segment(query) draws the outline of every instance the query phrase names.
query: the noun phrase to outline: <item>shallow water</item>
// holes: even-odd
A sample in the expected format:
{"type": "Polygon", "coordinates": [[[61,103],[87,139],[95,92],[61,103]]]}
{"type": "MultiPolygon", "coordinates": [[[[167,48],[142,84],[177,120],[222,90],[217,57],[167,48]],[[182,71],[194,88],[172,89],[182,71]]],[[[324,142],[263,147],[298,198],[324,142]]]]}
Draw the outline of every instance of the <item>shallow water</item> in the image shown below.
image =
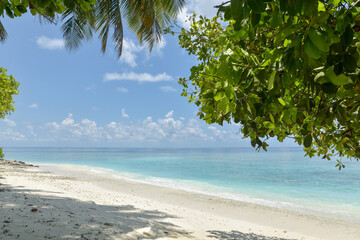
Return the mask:
{"type": "Polygon", "coordinates": [[[163,186],[204,193],[228,198],[315,213],[360,220],[360,162],[345,161],[346,168],[340,171],[335,168],[335,161],[329,161],[318,158],[307,158],[301,149],[295,148],[273,148],[267,152],[257,152],[253,149],[247,148],[191,149],[161,149],[97,148],[5,148],[6,158],[39,164],[43,163],[74,164],[112,169],[112,176],[163,186]]]}

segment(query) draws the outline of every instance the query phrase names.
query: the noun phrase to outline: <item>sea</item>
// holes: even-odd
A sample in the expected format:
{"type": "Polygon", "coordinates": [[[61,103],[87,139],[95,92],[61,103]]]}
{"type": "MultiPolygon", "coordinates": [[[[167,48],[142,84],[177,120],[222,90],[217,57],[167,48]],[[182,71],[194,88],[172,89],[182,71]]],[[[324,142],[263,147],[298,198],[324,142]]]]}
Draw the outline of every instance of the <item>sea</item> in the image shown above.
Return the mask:
{"type": "Polygon", "coordinates": [[[6,159],[17,160],[40,165],[45,163],[81,165],[92,167],[94,172],[102,171],[111,173],[113,177],[139,182],[178,189],[236,200],[283,208],[300,212],[336,217],[360,222],[360,161],[343,159],[346,167],[340,171],[336,167],[336,158],[330,161],[317,157],[311,158],[305,157],[302,148],[271,148],[266,152],[262,151],[258,152],[252,148],[186,148],[182,149],[140,148],[4,148],[6,159]]]}

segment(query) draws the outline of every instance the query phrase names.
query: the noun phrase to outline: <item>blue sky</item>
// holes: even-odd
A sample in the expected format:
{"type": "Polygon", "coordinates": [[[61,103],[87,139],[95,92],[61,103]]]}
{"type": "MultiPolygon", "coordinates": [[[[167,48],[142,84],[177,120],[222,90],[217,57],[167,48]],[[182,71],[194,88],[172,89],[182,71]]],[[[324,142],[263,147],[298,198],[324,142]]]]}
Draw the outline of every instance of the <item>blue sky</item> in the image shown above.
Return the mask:
{"type": "MultiPolygon", "coordinates": [[[[60,27],[61,23],[57,25],[47,24],[40,24],[38,20],[28,14],[18,19],[0,19],[8,32],[8,40],[0,46],[0,66],[6,68],[20,83],[20,94],[15,97],[17,110],[0,122],[0,146],[46,146],[151,147],[240,147],[249,146],[249,140],[242,140],[238,125],[228,125],[223,127],[216,125],[207,125],[196,116],[197,110],[196,105],[188,103],[186,98],[180,96],[181,88],[177,83],[178,77],[188,77],[191,66],[196,64],[195,56],[190,56],[177,45],[177,37],[165,36],[163,42],[150,53],[145,46],[140,46],[133,33],[125,30],[123,56],[119,60],[112,48],[111,38],[105,55],[100,52],[100,43],[96,37],[88,42],[84,42],[78,50],[71,52],[64,48],[60,27]]],[[[216,11],[212,8],[221,1],[191,0],[179,16],[179,24],[185,26],[184,17],[194,11],[211,17],[216,11]]]]}

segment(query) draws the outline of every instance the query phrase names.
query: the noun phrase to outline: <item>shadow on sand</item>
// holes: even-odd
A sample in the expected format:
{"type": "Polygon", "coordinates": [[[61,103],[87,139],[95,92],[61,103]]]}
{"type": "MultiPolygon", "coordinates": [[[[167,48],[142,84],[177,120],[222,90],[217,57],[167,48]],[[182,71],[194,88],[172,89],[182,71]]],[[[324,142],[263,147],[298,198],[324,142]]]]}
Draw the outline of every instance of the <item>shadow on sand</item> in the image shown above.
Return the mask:
{"type": "Polygon", "coordinates": [[[228,232],[220,231],[208,231],[209,234],[208,237],[217,239],[226,240],[295,240],[293,239],[289,239],[274,237],[269,237],[252,233],[245,233],[238,231],[232,231],[228,232]]]}
{"type": "Polygon", "coordinates": [[[76,199],[52,196],[49,195],[50,192],[43,192],[20,188],[15,188],[2,184],[0,195],[0,239],[86,239],[90,240],[99,239],[156,239],[163,238],[167,239],[186,238],[191,238],[190,234],[173,224],[164,221],[166,219],[175,217],[163,212],[138,209],[131,205],[121,205],[121,202],[115,206],[100,205],[93,202],[84,202],[76,199]],[[24,218],[24,222],[19,220],[24,218]]]}

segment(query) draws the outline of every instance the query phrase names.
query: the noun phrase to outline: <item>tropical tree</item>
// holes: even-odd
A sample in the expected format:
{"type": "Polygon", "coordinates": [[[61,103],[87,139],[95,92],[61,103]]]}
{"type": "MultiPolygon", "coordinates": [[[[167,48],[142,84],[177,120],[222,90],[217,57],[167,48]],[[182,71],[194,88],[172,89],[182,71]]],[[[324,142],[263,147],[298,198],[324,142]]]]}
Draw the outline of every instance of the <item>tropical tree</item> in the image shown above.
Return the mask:
{"type": "Polygon", "coordinates": [[[127,22],[129,29],[136,33],[137,38],[141,44],[144,42],[148,44],[150,51],[155,43],[161,42],[161,37],[165,26],[175,19],[179,11],[183,6],[185,0],[98,0],[91,11],[85,11],[77,6],[74,11],[70,10],[66,11],[62,16],[65,21],[62,28],[66,45],[69,49],[74,49],[78,48],[82,40],[91,38],[94,31],[99,33],[99,37],[102,43],[101,50],[105,52],[110,29],[113,28],[113,36],[114,46],[117,51],[119,57],[121,56],[123,39],[123,18],[127,22]]]}
{"type": "MultiPolygon", "coordinates": [[[[160,42],[164,27],[174,19],[184,4],[185,0],[74,0],[10,0],[12,1],[4,0],[0,2],[0,12],[2,16],[6,15],[11,18],[18,17],[30,10],[31,14],[39,16],[41,20],[44,20],[51,23],[56,23],[60,20],[64,21],[62,27],[64,40],[66,45],[70,50],[77,49],[80,45],[82,40],[87,40],[93,37],[93,32],[98,32],[101,43],[101,48],[104,53],[105,51],[110,30],[113,30],[112,38],[119,57],[121,56],[123,39],[123,17],[128,25],[129,29],[136,33],[137,38],[141,44],[144,42],[148,44],[150,51],[155,43],[160,42]]],[[[0,41],[4,41],[7,35],[6,30],[0,21],[0,41]]]]}
{"type": "MultiPolygon", "coordinates": [[[[0,119],[5,118],[5,116],[15,110],[13,96],[18,94],[19,92],[18,90],[19,84],[11,74],[10,76],[6,74],[7,70],[3,68],[0,68],[0,119]]],[[[2,148],[0,148],[0,159],[3,159],[4,155],[2,151],[2,148]]]]}
{"type": "Polygon", "coordinates": [[[179,43],[189,54],[197,56],[199,64],[191,68],[190,78],[182,78],[178,81],[184,88],[182,95],[187,97],[199,107],[198,116],[209,124],[216,123],[222,125],[224,121],[239,123],[245,138],[250,138],[252,147],[267,150],[268,138],[276,138],[281,142],[286,138],[293,138],[298,144],[303,146],[306,154],[311,157],[317,155],[330,160],[331,156],[337,156],[337,167],[343,168],[342,157],[360,159],[360,118],[359,114],[360,106],[360,1],[320,0],[232,0],[219,5],[219,16],[212,19],[191,17],[191,26],[189,30],[182,29],[179,38],[179,43]]]}

